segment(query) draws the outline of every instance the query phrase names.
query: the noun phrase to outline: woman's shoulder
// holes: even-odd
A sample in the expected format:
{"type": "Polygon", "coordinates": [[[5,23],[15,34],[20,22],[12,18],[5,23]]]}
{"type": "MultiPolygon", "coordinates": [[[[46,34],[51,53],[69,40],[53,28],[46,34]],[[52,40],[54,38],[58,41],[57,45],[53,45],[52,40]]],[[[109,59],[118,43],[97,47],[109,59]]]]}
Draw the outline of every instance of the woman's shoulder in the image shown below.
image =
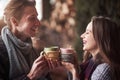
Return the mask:
{"type": "Polygon", "coordinates": [[[102,63],[100,64],[95,68],[101,70],[107,69],[110,69],[110,65],[107,63],[102,63]]]}
{"type": "Polygon", "coordinates": [[[106,63],[101,63],[103,64],[99,64],[94,71],[91,77],[91,80],[111,80],[112,78],[110,65],[106,63]]]}

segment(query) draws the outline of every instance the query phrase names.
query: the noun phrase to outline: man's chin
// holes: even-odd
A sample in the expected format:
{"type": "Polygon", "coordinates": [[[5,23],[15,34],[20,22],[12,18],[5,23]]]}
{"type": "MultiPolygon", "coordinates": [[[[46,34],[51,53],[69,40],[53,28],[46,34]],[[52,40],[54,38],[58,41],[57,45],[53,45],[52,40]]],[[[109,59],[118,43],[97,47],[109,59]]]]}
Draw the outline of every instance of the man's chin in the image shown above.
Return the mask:
{"type": "Polygon", "coordinates": [[[37,35],[34,33],[29,36],[31,37],[35,37],[37,35]]]}

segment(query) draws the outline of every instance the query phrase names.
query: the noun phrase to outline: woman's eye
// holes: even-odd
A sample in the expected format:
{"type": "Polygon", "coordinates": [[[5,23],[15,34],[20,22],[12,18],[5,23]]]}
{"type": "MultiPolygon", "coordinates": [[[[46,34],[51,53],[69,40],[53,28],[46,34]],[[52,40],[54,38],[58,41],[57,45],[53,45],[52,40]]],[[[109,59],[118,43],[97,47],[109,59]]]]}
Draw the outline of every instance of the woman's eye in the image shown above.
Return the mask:
{"type": "Polygon", "coordinates": [[[87,34],[89,34],[89,32],[84,32],[87,34]]]}

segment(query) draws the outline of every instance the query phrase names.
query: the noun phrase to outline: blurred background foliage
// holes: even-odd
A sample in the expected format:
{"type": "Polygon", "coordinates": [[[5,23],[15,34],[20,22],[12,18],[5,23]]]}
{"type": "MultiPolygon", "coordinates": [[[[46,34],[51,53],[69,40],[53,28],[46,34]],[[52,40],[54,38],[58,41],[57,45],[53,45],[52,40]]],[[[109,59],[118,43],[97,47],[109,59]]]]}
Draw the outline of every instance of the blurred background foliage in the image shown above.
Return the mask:
{"type": "MultiPolygon", "coordinates": [[[[120,25],[120,0],[42,0],[43,9],[43,16],[41,21],[41,25],[38,31],[37,32],[36,37],[32,38],[33,44],[33,45],[39,53],[44,47],[49,46],[54,46],[67,47],[71,47],[75,48],[76,52],[78,53],[78,57],[81,62],[83,53],[82,46],[82,40],[80,39],[80,35],[84,32],[86,27],[90,20],[92,16],[97,15],[101,15],[110,17],[120,25]]],[[[1,19],[0,22],[0,30],[5,24],[3,23],[3,19],[1,19]]]]}
{"type": "MultiPolygon", "coordinates": [[[[98,16],[100,15],[109,17],[116,21],[119,25],[120,23],[120,0],[56,0],[51,6],[46,5],[47,2],[49,1],[47,0],[43,1],[45,4],[45,8],[49,10],[48,12],[44,12],[44,13],[45,19],[43,16],[43,23],[44,21],[48,22],[49,26],[48,25],[49,29],[51,26],[53,34],[49,34],[51,38],[52,38],[55,43],[51,43],[50,45],[59,45],[61,47],[68,47],[72,46],[77,52],[79,56],[79,60],[82,60],[82,52],[83,54],[82,45],[82,40],[80,39],[80,35],[84,32],[86,27],[90,20],[92,16],[98,15],[98,16]],[[50,12],[49,17],[46,17],[45,15],[49,16],[48,15],[49,11],[50,12]],[[55,33],[56,35],[56,40],[55,37],[55,33]],[[53,32],[54,31],[56,32],[53,32]]],[[[44,11],[48,11],[46,10],[43,8],[44,11]]],[[[53,1],[55,0],[51,0],[53,1]]],[[[48,31],[49,33],[49,30],[48,31]]]]}
{"type": "MultiPolygon", "coordinates": [[[[75,1],[76,15],[76,30],[78,35],[82,34],[86,27],[92,16],[98,15],[99,17],[99,15],[106,16],[111,18],[118,23],[119,26],[120,24],[120,0],[77,0],[75,1]]],[[[81,52],[82,54],[81,46],[82,48],[81,40],[77,39],[76,46],[76,50],[77,48],[78,53],[80,53],[80,60],[82,59],[81,56],[82,56],[81,52]]]]}

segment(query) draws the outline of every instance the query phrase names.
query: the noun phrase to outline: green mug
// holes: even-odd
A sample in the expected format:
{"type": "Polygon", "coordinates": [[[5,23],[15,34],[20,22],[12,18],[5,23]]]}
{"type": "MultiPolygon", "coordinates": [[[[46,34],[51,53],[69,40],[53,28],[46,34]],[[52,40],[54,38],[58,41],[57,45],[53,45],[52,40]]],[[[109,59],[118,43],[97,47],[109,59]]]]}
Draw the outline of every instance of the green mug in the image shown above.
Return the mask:
{"type": "Polygon", "coordinates": [[[45,47],[44,49],[40,54],[45,56],[46,59],[59,60],[60,60],[60,48],[57,46],[54,46],[50,47],[45,47]]]}

